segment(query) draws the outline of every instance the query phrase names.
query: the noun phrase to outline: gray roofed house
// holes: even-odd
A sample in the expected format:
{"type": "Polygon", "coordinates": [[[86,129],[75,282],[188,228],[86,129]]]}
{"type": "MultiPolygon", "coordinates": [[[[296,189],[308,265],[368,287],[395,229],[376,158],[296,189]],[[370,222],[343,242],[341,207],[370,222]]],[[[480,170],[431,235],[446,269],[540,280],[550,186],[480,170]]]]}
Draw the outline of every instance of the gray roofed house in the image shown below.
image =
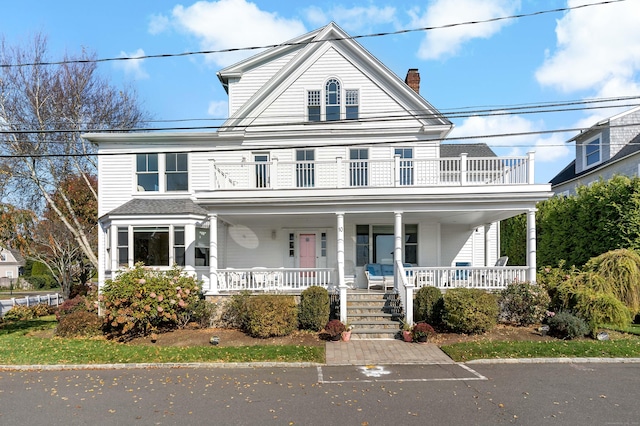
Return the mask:
{"type": "Polygon", "coordinates": [[[638,176],[640,166],[640,106],[600,121],[587,130],[582,132],[567,142],[575,142],[575,158],[555,176],[550,180],[551,186],[555,194],[566,195],[574,195],[577,187],[583,185],[587,185],[600,179],[607,180],[615,175],[638,176]]]}

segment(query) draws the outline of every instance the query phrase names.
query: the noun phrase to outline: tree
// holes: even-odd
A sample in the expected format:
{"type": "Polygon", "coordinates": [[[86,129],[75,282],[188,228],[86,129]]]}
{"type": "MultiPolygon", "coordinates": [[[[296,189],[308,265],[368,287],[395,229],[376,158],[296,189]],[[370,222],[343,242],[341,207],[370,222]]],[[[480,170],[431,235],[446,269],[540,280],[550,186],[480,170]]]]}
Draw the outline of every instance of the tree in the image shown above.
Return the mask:
{"type": "MultiPolygon", "coordinates": [[[[82,132],[104,129],[122,131],[140,126],[148,117],[139,106],[133,89],[117,89],[98,75],[95,56],[84,51],[77,57],[65,56],[62,64],[48,65],[46,36],[38,34],[33,37],[30,48],[8,46],[3,39],[0,48],[0,127],[0,177],[0,196],[21,208],[29,208],[41,217],[46,210],[50,215],[44,219],[52,237],[70,236],[86,259],[96,269],[98,264],[95,242],[87,226],[89,222],[96,226],[97,215],[89,219],[82,209],[86,204],[73,199],[82,193],[96,202],[97,193],[93,176],[97,175],[96,146],[80,137],[82,132]],[[70,176],[74,176],[73,185],[65,185],[70,176]],[[53,217],[60,222],[53,225],[53,217]],[[62,232],[60,225],[67,231],[62,232]]],[[[60,240],[51,246],[66,247],[60,240]]]]}

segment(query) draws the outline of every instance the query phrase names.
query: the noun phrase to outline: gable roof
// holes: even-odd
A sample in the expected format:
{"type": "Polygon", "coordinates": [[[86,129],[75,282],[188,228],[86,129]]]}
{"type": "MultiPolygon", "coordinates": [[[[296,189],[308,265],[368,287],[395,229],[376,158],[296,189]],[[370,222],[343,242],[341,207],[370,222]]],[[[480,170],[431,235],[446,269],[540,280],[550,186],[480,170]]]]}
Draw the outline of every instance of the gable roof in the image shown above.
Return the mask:
{"type": "Polygon", "coordinates": [[[248,125],[270,104],[270,100],[277,98],[313,63],[313,58],[332,48],[348,58],[352,65],[373,81],[378,87],[387,92],[421,123],[425,126],[442,126],[443,138],[453,125],[449,120],[421,96],[412,89],[401,79],[358,43],[336,24],[332,22],[327,25],[235,64],[218,72],[218,77],[227,91],[229,79],[240,77],[246,72],[255,67],[287,54],[295,53],[291,59],[241,107],[224,123],[223,128],[243,127],[248,125]]]}
{"type": "Polygon", "coordinates": [[[108,213],[107,216],[126,215],[199,215],[206,216],[209,212],[202,207],[196,204],[190,199],[154,199],[138,198],[131,200],[108,213]]]}
{"type": "Polygon", "coordinates": [[[576,160],[575,159],[560,172],[550,180],[552,186],[558,185],[574,179],[600,170],[631,155],[636,155],[640,150],[640,134],[638,134],[630,141],[617,153],[613,157],[597,166],[597,167],[584,170],[579,173],[575,172],[576,168],[575,167],[576,160]]]}

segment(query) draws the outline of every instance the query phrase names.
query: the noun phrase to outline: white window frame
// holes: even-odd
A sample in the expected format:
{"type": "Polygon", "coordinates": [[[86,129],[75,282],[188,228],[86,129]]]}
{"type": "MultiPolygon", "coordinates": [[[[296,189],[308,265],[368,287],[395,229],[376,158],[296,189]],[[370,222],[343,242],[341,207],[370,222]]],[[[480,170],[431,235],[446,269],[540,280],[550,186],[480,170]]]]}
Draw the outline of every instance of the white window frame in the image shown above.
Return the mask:
{"type": "Polygon", "coordinates": [[[603,159],[602,140],[602,134],[599,134],[589,139],[582,144],[582,149],[583,169],[591,168],[601,163],[603,159]],[[598,154],[598,160],[588,165],[588,160],[589,156],[596,153],[598,154]],[[597,150],[592,153],[587,153],[588,147],[593,146],[597,140],[597,150]]]}
{"type": "Polygon", "coordinates": [[[156,194],[159,193],[185,193],[189,191],[191,178],[190,174],[190,157],[188,153],[184,152],[156,153],[150,152],[134,153],[134,186],[136,193],[143,193],[147,192],[156,194]],[[167,190],[167,176],[175,173],[187,173],[187,189],[167,190]],[[186,171],[179,170],[173,171],[167,171],[167,155],[173,155],[176,154],[182,154],[186,155],[186,161],[187,167],[186,171]],[[148,156],[153,155],[157,155],[157,171],[138,171],[138,155],[144,155],[148,156]],[[138,175],[153,174],[157,175],[158,185],[158,190],[143,190],[138,183],[138,175]]]}

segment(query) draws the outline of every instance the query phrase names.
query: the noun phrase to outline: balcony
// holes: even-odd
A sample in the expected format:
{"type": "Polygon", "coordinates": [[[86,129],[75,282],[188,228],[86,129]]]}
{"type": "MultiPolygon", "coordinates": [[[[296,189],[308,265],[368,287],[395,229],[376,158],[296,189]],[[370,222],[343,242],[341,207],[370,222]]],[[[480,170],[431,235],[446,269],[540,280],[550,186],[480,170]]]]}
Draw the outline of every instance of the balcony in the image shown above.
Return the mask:
{"type": "Polygon", "coordinates": [[[420,159],[409,159],[398,156],[391,159],[379,160],[346,160],[339,157],[329,161],[279,161],[273,158],[269,161],[222,162],[211,160],[212,190],[275,189],[315,188],[327,189],[346,188],[366,188],[422,187],[497,185],[521,185],[534,183],[533,162],[533,153],[523,157],[491,157],[473,158],[463,155],[459,157],[420,159]]]}

